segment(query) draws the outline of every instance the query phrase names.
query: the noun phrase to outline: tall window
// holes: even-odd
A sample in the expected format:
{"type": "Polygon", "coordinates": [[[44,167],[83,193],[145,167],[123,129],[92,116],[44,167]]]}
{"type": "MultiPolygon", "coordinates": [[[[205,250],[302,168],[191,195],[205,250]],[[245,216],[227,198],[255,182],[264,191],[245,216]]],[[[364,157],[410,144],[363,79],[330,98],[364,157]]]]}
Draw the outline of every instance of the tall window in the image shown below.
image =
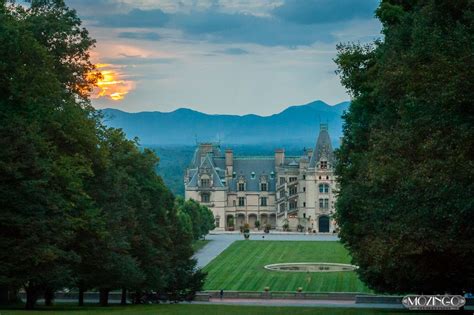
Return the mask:
{"type": "Polygon", "coordinates": [[[201,202],[205,203],[209,203],[210,201],[210,194],[208,193],[202,193],[201,196],[201,202]]]}
{"type": "Polygon", "coordinates": [[[267,197],[261,197],[260,200],[260,206],[267,206],[267,197]]]}
{"type": "Polygon", "coordinates": [[[291,188],[290,186],[289,193],[290,195],[294,195],[297,194],[297,188],[296,186],[292,186],[291,188]]]}
{"type": "Polygon", "coordinates": [[[281,203],[279,207],[280,212],[284,212],[285,210],[285,203],[281,203]]]}
{"type": "Polygon", "coordinates": [[[289,204],[289,210],[293,210],[297,208],[297,201],[290,201],[289,204]]]}
{"type": "Polygon", "coordinates": [[[245,191],[245,183],[239,183],[238,186],[238,191],[245,191]]]}
{"type": "Polygon", "coordinates": [[[238,197],[238,204],[240,207],[245,206],[245,197],[238,197]]]}
{"type": "Polygon", "coordinates": [[[280,184],[284,184],[286,181],[285,177],[280,177],[280,184]]]}
{"type": "Polygon", "coordinates": [[[215,227],[218,228],[220,227],[220,218],[221,217],[217,216],[215,218],[215,227]]]}
{"type": "Polygon", "coordinates": [[[206,188],[210,187],[210,179],[208,178],[202,178],[201,181],[201,187],[206,188]]]}
{"type": "Polygon", "coordinates": [[[323,169],[327,169],[328,165],[327,161],[321,161],[320,164],[320,168],[323,169]]]}
{"type": "Polygon", "coordinates": [[[329,193],[329,184],[319,184],[319,192],[322,193],[329,193]]]}
{"type": "Polygon", "coordinates": [[[267,183],[261,183],[261,191],[267,191],[267,183]]]}
{"type": "Polygon", "coordinates": [[[320,198],[319,201],[319,205],[320,209],[328,209],[329,207],[329,199],[327,198],[320,198]]]}
{"type": "Polygon", "coordinates": [[[297,181],[297,177],[290,177],[289,180],[289,182],[292,182],[297,181]]]}

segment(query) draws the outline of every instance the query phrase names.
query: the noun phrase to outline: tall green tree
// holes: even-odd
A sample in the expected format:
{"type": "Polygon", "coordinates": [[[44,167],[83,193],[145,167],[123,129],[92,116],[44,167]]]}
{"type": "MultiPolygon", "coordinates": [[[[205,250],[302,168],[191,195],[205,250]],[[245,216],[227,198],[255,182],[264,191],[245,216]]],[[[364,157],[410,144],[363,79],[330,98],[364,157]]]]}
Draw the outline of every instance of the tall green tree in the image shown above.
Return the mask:
{"type": "Polygon", "coordinates": [[[383,25],[383,39],[366,46],[350,44],[340,45],[337,60],[342,82],[353,96],[352,104],[345,116],[344,137],[338,153],[337,173],[340,187],[336,218],[341,228],[340,237],[351,253],[362,280],[375,290],[383,292],[456,293],[474,288],[474,222],[472,218],[474,214],[474,120],[472,103],[474,99],[474,2],[470,0],[449,1],[433,0],[383,0],[375,13],[383,25]]]}
{"type": "Polygon", "coordinates": [[[33,1],[29,9],[0,1],[0,128],[0,249],[0,285],[12,288],[23,287],[27,294],[27,308],[33,307],[38,295],[46,288],[59,287],[69,282],[72,276],[67,266],[80,259],[68,245],[74,233],[74,223],[91,204],[84,189],[84,181],[92,175],[91,160],[96,154],[98,139],[96,135],[97,120],[86,98],[87,88],[94,80],[86,75],[95,67],[89,62],[87,50],[95,43],[88,36],[87,31],[79,28],[79,22],[74,13],[65,7],[63,1],[33,1]]]}
{"type": "Polygon", "coordinates": [[[55,291],[64,287],[79,287],[81,305],[85,289],[99,289],[101,305],[107,305],[109,290],[122,289],[125,302],[127,290],[168,293],[173,296],[182,296],[201,288],[204,275],[195,269],[195,261],[191,259],[192,231],[175,206],[174,198],[155,171],[159,159],[152,151],[140,149],[136,140],[128,140],[121,130],[105,127],[101,122],[101,115],[90,106],[88,95],[98,76],[89,59],[88,51],[94,44],[73,10],[68,9],[62,0],[33,0],[30,7],[19,6],[0,0],[0,148],[0,263],[0,304],[21,288],[27,292],[26,308],[32,308],[41,294],[51,303],[55,291]]]}

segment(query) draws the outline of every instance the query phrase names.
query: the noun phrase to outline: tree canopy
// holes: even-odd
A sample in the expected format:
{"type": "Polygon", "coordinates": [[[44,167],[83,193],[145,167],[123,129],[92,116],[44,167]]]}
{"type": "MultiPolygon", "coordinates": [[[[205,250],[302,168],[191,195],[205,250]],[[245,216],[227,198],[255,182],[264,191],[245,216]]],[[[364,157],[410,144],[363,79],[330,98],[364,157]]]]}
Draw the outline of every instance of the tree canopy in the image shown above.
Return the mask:
{"type": "Polygon", "coordinates": [[[469,0],[449,1],[397,0],[383,0],[375,13],[383,25],[383,38],[369,45],[351,44],[340,45],[336,61],[343,84],[353,96],[353,101],[345,117],[344,136],[338,154],[337,173],[340,187],[336,218],[341,229],[340,237],[351,253],[362,280],[377,291],[396,293],[410,292],[429,293],[459,292],[474,289],[474,220],[474,180],[474,145],[473,103],[474,95],[474,2],[469,0]]]}
{"type": "Polygon", "coordinates": [[[87,289],[100,289],[102,303],[106,305],[108,292],[115,289],[130,290],[137,292],[164,292],[179,300],[199,289],[204,275],[196,269],[192,254],[192,228],[187,220],[181,217],[175,205],[174,198],[155,171],[158,159],[152,151],[140,149],[136,141],[127,140],[123,131],[103,126],[99,113],[90,106],[89,94],[100,75],[88,57],[94,43],[74,11],[68,8],[62,0],[33,0],[30,6],[25,7],[0,0],[0,267],[0,302],[22,287],[27,293],[27,308],[32,308],[41,294],[50,297],[53,291],[66,287],[78,287],[81,294],[87,289]]]}
{"type": "Polygon", "coordinates": [[[215,229],[215,221],[214,216],[211,210],[207,207],[200,204],[196,201],[191,199],[185,201],[181,198],[177,198],[176,202],[179,212],[184,216],[188,217],[191,223],[192,235],[194,240],[200,239],[209,233],[209,231],[215,229]]]}

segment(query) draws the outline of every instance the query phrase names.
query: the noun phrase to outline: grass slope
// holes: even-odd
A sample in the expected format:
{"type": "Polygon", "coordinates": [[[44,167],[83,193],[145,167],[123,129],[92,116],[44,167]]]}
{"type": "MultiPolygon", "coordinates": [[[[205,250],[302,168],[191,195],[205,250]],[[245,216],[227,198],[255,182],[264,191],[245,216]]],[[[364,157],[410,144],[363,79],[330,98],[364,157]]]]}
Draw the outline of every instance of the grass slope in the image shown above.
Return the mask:
{"type": "Polygon", "coordinates": [[[0,310],[1,315],[27,315],[31,314],[52,315],[105,315],[109,314],[116,315],[153,315],[157,314],[164,315],[179,315],[183,314],[190,315],[219,315],[223,314],[230,315],[244,314],[261,315],[285,315],[289,314],[296,315],[321,315],[325,314],[344,315],[356,315],[375,314],[390,315],[405,314],[408,312],[402,310],[398,311],[379,309],[359,309],[337,308],[294,307],[243,306],[186,304],[177,304],[173,305],[145,305],[121,307],[116,306],[107,308],[95,307],[86,307],[58,306],[51,308],[41,308],[35,311],[13,310],[0,310]]]}
{"type": "Polygon", "coordinates": [[[302,287],[304,291],[321,292],[371,292],[359,279],[355,272],[313,273],[300,273],[269,271],[263,268],[266,264],[292,262],[323,262],[350,263],[350,257],[344,247],[339,242],[279,241],[236,241],[204,268],[208,274],[204,289],[209,290],[217,290],[262,291],[268,285],[272,291],[296,291],[298,287],[302,287]]]}

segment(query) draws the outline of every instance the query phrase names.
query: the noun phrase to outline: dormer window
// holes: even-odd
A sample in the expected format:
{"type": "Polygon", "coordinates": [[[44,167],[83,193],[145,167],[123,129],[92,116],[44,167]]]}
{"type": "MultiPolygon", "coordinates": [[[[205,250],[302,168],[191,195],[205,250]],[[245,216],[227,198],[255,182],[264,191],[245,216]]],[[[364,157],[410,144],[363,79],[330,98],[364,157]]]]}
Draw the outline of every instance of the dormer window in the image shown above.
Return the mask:
{"type": "Polygon", "coordinates": [[[260,186],[261,187],[261,191],[267,191],[268,190],[267,183],[261,183],[260,186]]]}
{"type": "Polygon", "coordinates": [[[270,178],[273,179],[275,178],[275,173],[272,171],[270,174],[270,178]]]}
{"type": "Polygon", "coordinates": [[[232,178],[234,178],[235,180],[236,176],[236,172],[233,172],[232,174],[232,178]]]}
{"type": "Polygon", "coordinates": [[[210,178],[206,177],[208,176],[204,176],[202,177],[201,178],[201,187],[204,188],[209,188],[211,185],[210,178]]]}
{"type": "Polygon", "coordinates": [[[251,179],[255,179],[256,175],[255,172],[251,172],[251,179]]]}
{"type": "Polygon", "coordinates": [[[320,164],[320,168],[323,169],[327,169],[328,167],[328,162],[326,161],[321,161],[320,164]]]}
{"type": "Polygon", "coordinates": [[[245,191],[245,183],[238,183],[238,191],[245,191]]]}

